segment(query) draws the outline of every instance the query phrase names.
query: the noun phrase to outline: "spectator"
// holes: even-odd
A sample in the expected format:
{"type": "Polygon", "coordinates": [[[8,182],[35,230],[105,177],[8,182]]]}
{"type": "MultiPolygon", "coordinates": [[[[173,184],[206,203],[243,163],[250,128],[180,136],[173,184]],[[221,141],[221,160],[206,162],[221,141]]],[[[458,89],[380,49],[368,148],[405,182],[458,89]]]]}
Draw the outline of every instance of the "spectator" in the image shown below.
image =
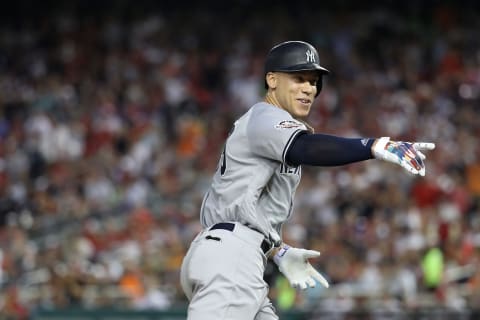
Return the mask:
{"type": "MultiPolygon", "coordinates": [[[[41,16],[13,10],[0,24],[0,304],[0,312],[15,319],[25,319],[29,311],[39,307],[62,308],[76,304],[91,307],[129,305],[133,308],[165,308],[186,301],[178,289],[178,266],[188,243],[199,229],[196,213],[223,141],[234,119],[256,96],[252,85],[262,73],[260,59],[272,44],[294,37],[313,42],[319,49],[326,65],[342,74],[329,76],[308,122],[331,134],[356,135],[374,136],[386,131],[395,138],[439,142],[430,156],[426,178],[418,180],[379,166],[350,165],[348,170],[310,171],[307,167],[296,198],[296,211],[303,211],[285,232],[288,240],[322,252],[320,270],[324,270],[333,287],[307,298],[301,293],[283,292],[276,303],[287,309],[293,299],[302,299],[309,308],[336,306],[345,311],[356,308],[355,288],[359,286],[385,296],[385,301],[405,309],[433,305],[448,305],[448,298],[430,295],[422,279],[440,284],[438,257],[442,257],[443,275],[458,267],[478,271],[480,187],[480,114],[477,109],[480,97],[479,24],[479,8],[472,2],[441,5],[411,1],[408,6],[392,4],[397,10],[387,10],[380,6],[350,12],[328,4],[303,10],[279,7],[272,13],[260,5],[246,21],[241,11],[218,14],[200,9],[187,19],[174,3],[166,9],[160,4],[133,12],[126,1],[109,8],[79,6],[79,12],[69,11],[66,6],[42,10],[41,16]],[[442,242],[432,256],[424,256],[433,240],[442,242]],[[433,19],[422,19],[424,11],[433,12],[433,19]],[[137,264],[130,266],[123,260],[132,257],[137,264]],[[379,286],[364,286],[375,278],[379,286]]],[[[466,295],[467,307],[479,308],[479,272],[466,272],[462,280],[441,283],[447,291],[466,295]]],[[[283,283],[277,274],[271,274],[271,285],[283,283]]]]}

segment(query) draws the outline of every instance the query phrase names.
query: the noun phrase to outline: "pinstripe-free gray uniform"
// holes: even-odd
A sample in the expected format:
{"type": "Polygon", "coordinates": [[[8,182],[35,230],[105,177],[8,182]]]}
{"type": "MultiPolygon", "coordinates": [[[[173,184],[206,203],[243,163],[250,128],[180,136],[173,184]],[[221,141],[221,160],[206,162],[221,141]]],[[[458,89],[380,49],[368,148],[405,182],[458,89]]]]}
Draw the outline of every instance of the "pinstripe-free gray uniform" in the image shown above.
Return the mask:
{"type": "Polygon", "coordinates": [[[268,286],[263,280],[263,274],[267,259],[259,247],[264,237],[280,242],[281,238],[281,227],[291,214],[295,191],[300,181],[302,167],[289,167],[285,162],[286,152],[296,136],[307,129],[303,123],[293,118],[287,111],[264,102],[256,104],[236,121],[225,144],[211,185],[204,198],[201,209],[201,222],[205,229],[193,242],[183,262],[181,274],[182,285],[190,300],[189,311],[189,319],[253,319],[257,320],[278,319],[267,296],[268,286]],[[235,231],[219,230],[208,230],[211,226],[220,222],[235,222],[235,231]]]}
{"type": "Polygon", "coordinates": [[[304,124],[292,118],[287,111],[269,104],[262,102],[253,106],[249,111],[236,121],[224,148],[211,187],[205,195],[201,211],[201,221],[203,226],[207,227],[217,222],[232,221],[237,221],[255,228],[276,240],[280,240],[280,232],[281,224],[287,219],[291,212],[295,191],[300,181],[301,167],[290,167],[285,164],[285,157],[287,149],[295,136],[301,132],[307,130],[304,124]]]}

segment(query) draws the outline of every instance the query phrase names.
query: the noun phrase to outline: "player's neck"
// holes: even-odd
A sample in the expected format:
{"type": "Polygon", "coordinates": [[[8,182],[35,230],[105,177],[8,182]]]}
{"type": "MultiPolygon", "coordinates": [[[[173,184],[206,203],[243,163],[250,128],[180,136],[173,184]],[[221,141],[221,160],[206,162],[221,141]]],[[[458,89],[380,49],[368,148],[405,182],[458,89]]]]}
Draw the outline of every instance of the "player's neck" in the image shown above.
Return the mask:
{"type": "Polygon", "coordinates": [[[283,109],[279,104],[277,100],[268,92],[266,93],[264,100],[265,102],[272,105],[283,109]]]}

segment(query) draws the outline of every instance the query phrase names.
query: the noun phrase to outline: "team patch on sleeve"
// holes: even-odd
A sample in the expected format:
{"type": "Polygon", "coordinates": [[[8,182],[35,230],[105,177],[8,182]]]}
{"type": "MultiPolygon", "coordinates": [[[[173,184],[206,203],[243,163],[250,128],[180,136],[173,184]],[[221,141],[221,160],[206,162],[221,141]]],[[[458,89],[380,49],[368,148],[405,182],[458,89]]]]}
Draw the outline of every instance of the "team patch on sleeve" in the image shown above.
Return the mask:
{"type": "Polygon", "coordinates": [[[276,130],[277,129],[285,129],[296,128],[304,126],[304,124],[303,123],[292,120],[284,120],[275,125],[276,130]]]}

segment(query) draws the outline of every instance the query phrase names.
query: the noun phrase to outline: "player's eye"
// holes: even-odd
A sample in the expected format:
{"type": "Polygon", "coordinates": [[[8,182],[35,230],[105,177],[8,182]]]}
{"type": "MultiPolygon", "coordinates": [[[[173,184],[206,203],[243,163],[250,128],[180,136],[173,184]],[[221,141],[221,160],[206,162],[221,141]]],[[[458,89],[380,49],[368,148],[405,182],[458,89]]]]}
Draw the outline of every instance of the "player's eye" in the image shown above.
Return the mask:
{"type": "Polygon", "coordinates": [[[294,77],[294,80],[299,83],[303,82],[304,80],[302,76],[298,75],[294,77]]]}
{"type": "Polygon", "coordinates": [[[300,75],[298,75],[294,78],[296,82],[301,83],[308,82],[310,85],[315,86],[317,85],[318,79],[316,77],[314,78],[304,76],[300,75]]]}
{"type": "Polygon", "coordinates": [[[317,86],[318,80],[319,82],[319,78],[317,75],[309,74],[310,73],[302,74],[296,74],[294,73],[290,75],[292,80],[293,81],[298,84],[302,85],[306,83],[313,87],[317,86]]]}

